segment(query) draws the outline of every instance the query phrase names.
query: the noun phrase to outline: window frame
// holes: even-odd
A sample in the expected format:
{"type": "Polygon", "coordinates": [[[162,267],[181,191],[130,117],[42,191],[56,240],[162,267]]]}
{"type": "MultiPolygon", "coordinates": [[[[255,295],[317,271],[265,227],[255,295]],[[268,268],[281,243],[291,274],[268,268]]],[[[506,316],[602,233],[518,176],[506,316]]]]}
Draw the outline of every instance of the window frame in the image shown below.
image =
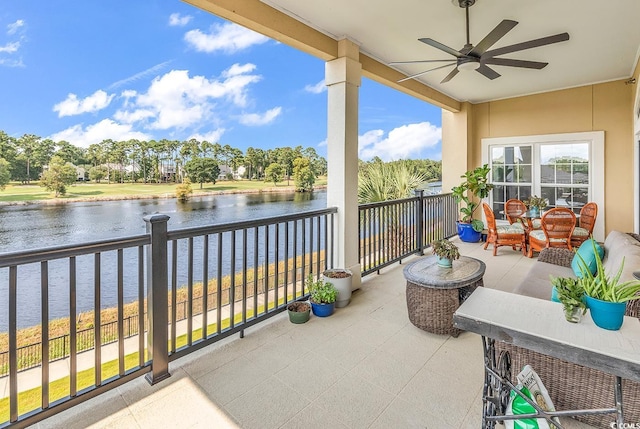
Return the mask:
{"type": "MultiPolygon", "coordinates": [[[[589,147],[589,192],[591,196],[590,200],[596,202],[599,208],[598,215],[593,233],[596,240],[603,241],[605,236],[605,203],[604,190],[605,186],[604,137],[604,131],[592,131],[588,132],[553,134],[487,138],[481,139],[482,155],[482,164],[490,164],[490,152],[492,147],[499,146],[514,146],[531,145],[533,150],[532,187],[533,194],[539,195],[541,185],[539,175],[540,164],[539,147],[545,144],[566,144],[587,143],[589,147]]],[[[493,202],[489,201],[489,205],[493,206],[493,202]]]]}

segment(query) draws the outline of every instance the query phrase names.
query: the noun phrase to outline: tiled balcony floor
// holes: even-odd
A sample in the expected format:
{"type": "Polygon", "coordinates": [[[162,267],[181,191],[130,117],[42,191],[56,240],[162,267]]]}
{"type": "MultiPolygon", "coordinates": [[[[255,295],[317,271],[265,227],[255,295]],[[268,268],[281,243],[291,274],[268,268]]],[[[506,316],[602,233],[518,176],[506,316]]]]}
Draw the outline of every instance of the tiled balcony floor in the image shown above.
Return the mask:
{"type": "MultiPolygon", "coordinates": [[[[354,293],[351,304],[325,319],[314,317],[304,325],[291,325],[285,312],[263,326],[246,329],[244,339],[232,338],[194,353],[169,365],[172,377],[152,387],[141,378],[39,423],[42,428],[258,428],[262,429],[275,428],[480,428],[482,372],[481,339],[475,334],[463,333],[457,338],[429,334],[413,326],[407,316],[403,265],[396,265],[378,274],[365,277],[362,288],[354,293]]],[[[463,254],[484,260],[488,264],[484,280],[486,287],[508,290],[521,278],[535,259],[530,260],[507,248],[500,248],[497,258],[477,244],[459,243],[463,254]]],[[[587,427],[570,420],[566,427],[583,429],[587,427]]]]}

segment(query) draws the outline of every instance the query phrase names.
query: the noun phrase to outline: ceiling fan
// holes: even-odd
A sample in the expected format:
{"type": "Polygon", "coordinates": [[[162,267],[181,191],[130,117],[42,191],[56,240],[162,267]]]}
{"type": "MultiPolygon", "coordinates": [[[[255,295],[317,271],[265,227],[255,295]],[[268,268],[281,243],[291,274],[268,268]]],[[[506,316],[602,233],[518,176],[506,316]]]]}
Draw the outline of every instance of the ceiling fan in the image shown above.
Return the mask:
{"type": "Polygon", "coordinates": [[[420,38],[419,41],[445,52],[455,57],[454,59],[442,60],[424,60],[391,62],[389,65],[423,63],[448,62],[448,64],[430,69],[407,77],[397,81],[401,82],[412,79],[432,71],[448,67],[455,62],[457,66],[439,83],[446,83],[458,74],[459,70],[475,70],[486,77],[492,80],[501,76],[501,75],[488,66],[493,65],[535,69],[541,69],[549,64],[545,62],[531,61],[496,57],[501,55],[570,40],[567,32],[510,45],[492,50],[487,50],[518,24],[515,20],[505,20],[501,22],[475,46],[469,42],[469,7],[475,4],[475,0],[451,0],[456,3],[465,8],[466,21],[466,43],[463,48],[458,51],[430,38],[420,38]]]}

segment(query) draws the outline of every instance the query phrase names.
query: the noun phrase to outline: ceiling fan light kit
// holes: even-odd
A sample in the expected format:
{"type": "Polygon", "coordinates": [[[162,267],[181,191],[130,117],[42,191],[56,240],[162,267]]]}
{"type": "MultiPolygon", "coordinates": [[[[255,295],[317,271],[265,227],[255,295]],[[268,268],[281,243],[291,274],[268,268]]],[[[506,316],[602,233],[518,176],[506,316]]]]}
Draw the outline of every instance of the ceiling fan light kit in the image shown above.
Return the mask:
{"type": "Polygon", "coordinates": [[[481,65],[479,61],[469,61],[465,62],[461,62],[457,67],[459,71],[474,71],[480,68],[481,65]]]}
{"type": "Polygon", "coordinates": [[[476,71],[491,80],[498,78],[500,74],[493,69],[489,65],[534,69],[540,70],[549,64],[545,62],[531,61],[507,58],[497,58],[502,55],[548,45],[569,40],[569,34],[565,32],[558,34],[515,44],[491,50],[488,50],[517,25],[518,21],[508,20],[503,20],[475,46],[470,43],[469,28],[469,8],[475,4],[476,0],[451,0],[454,5],[465,9],[466,43],[462,49],[456,50],[431,38],[420,38],[419,41],[455,57],[447,60],[421,60],[392,62],[388,65],[445,62],[450,63],[408,76],[397,82],[401,82],[421,76],[429,72],[451,66],[455,61],[455,66],[440,83],[446,83],[461,71],[476,71]]]}

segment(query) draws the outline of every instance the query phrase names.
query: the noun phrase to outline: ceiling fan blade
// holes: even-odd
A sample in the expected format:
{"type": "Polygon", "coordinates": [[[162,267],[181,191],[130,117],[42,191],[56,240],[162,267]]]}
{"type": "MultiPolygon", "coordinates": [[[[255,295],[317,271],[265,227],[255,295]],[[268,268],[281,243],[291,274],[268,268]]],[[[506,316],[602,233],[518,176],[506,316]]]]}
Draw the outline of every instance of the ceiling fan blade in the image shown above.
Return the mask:
{"type": "Polygon", "coordinates": [[[522,60],[503,58],[488,58],[482,61],[483,64],[505,66],[524,68],[537,69],[542,69],[549,64],[545,62],[529,61],[522,60]]]}
{"type": "Polygon", "coordinates": [[[420,63],[441,62],[455,62],[458,60],[454,59],[443,59],[441,60],[425,60],[405,61],[400,61],[392,62],[388,63],[388,65],[409,64],[420,63]]]}
{"type": "Polygon", "coordinates": [[[435,70],[441,69],[447,67],[448,67],[452,64],[447,64],[442,66],[441,66],[424,71],[407,77],[397,81],[398,83],[406,81],[422,75],[435,70]]]}
{"type": "Polygon", "coordinates": [[[491,80],[492,80],[501,76],[500,74],[495,71],[484,64],[481,64],[479,68],[476,71],[480,73],[491,80]]]}
{"type": "Polygon", "coordinates": [[[503,20],[467,54],[470,55],[480,57],[488,49],[492,46],[512,29],[519,23],[517,21],[509,20],[503,20]]]}
{"type": "Polygon", "coordinates": [[[457,58],[465,57],[465,56],[456,50],[445,45],[430,38],[420,38],[418,40],[424,43],[441,50],[454,56],[457,58]]]}
{"type": "Polygon", "coordinates": [[[569,35],[567,32],[545,37],[507,46],[493,50],[485,52],[482,56],[487,58],[524,50],[556,43],[569,40],[569,35]]]}
{"type": "Polygon", "coordinates": [[[449,81],[459,73],[458,68],[456,67],[440,82],[441,84],[449,81]]]}

